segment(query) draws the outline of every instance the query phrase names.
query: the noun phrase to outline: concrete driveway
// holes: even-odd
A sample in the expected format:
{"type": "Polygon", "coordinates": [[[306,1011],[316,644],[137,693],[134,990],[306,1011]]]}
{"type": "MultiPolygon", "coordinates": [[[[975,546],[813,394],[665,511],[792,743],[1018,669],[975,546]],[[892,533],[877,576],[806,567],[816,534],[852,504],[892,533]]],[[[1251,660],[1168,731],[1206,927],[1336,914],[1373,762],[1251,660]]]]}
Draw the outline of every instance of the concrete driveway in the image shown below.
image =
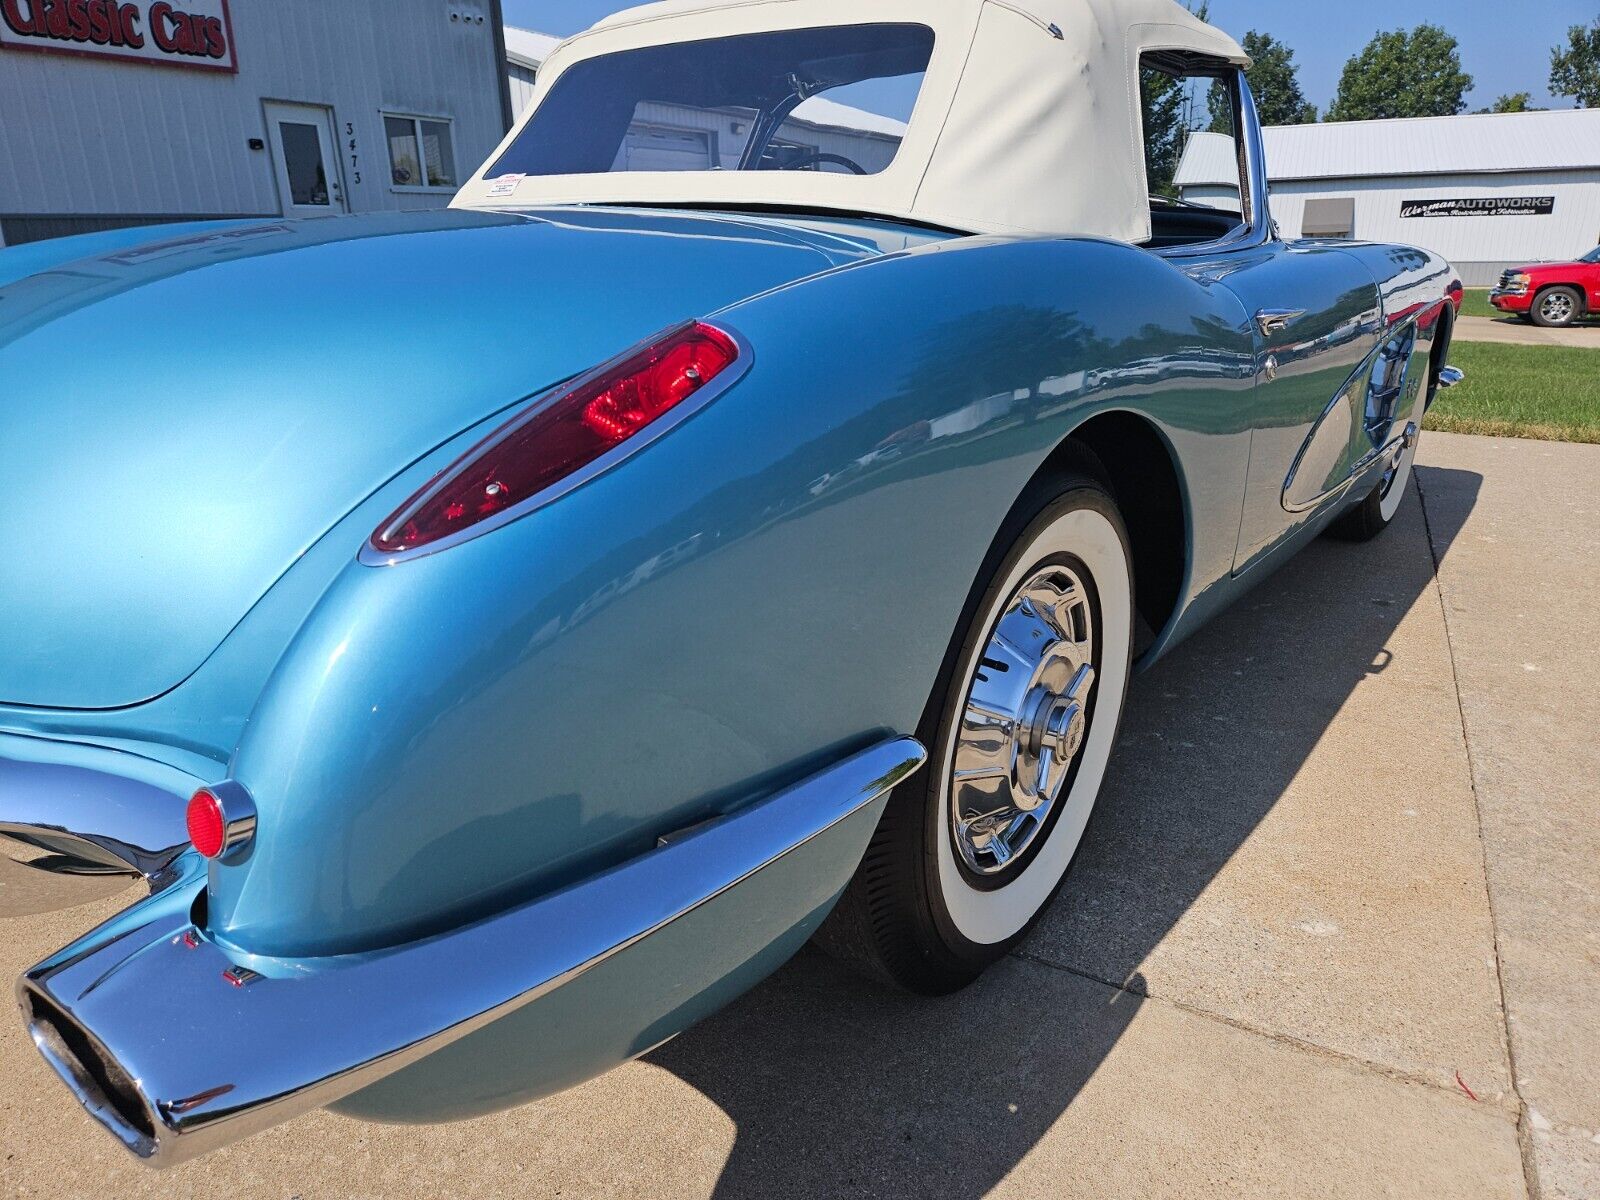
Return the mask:
{"type": "Polygon", "coordinates": [[[1585,323],[1561,329],[1543,328],[1515,318],[1498,318],[1465,316],[1458,319],[1455,328],[1455,338],[1465,341],[1477,341],[1511,345],[1536,346],[1562,346],[1584,348],[1600,348],[1600,324],[1585,323]]]}
{"type": "MultiPolygon", "coordinates": [[[[319,1112],[198,1163],[159,1176],[135,1166],[73,1106],[12,1021],[0,1022],[0,1189],[6,1195],[345,1197],[537,1196],[1522,1197],[1600,1197],[1600,821],[1596,815],[1600,681],[1600,447],[1427,435],[1420,484],[1393,529],[1367,547],[1321,541],[1136,685],[1117,764],[1073,876],[1035,937],[967,993],[931,1003],[877,990],[809,951],[749,997],[640,1062],[538,1105],[451,1127],[380,1127],[319,1112]]],[[[81,911],[0,926],[0,969],[9,977],[83,928],[95,914],[81,911]]]]}

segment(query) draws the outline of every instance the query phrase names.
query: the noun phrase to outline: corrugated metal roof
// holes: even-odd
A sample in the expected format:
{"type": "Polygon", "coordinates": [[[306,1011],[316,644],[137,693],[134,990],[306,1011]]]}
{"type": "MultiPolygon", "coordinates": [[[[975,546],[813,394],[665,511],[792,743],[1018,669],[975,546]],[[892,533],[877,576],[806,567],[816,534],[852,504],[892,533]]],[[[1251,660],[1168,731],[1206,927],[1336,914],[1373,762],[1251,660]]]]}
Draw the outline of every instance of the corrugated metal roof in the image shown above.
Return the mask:
{"type": "Polygon", "coordinates": [[[830,100],[818,94],[803,101],[791,114],[791,118],[810,125],[835,128],[843,130],[879,133],[898,139],[906,135],[909,127],[906,123],[891,117],[874,113],[830,100]]]}
{"type": "Polygon", "coordinates": [[[530,68],[537,69],[563,39],[535,31],[507,25],[504,28],[505,45],[508,58],[530,68]]]}
{"type": "MultiPolygon", "coordinates": [[[[1600,165],[1600,108],[1511,114],[1473,114],[1457,116],[1270,127],[1263,130],[1270,181],[1413,175],[1451,175],[1593,168],[1600,165]]],[[[1179,186],[1231,182],[1237,179],[1231,138],[1202,132],[1190,138],[1176,178],[1179,186]]]]}

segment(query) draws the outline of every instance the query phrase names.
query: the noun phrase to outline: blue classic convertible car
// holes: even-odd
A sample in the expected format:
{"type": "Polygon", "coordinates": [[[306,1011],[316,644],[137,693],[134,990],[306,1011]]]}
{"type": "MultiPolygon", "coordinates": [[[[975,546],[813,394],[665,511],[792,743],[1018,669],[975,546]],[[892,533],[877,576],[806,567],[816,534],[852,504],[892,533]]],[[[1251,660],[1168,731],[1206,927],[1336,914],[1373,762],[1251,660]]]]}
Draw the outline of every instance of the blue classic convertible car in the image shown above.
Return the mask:
{"type": "Polygon", "coordinates": [[[381,1120],[438,1121],[503,1108],[581,1081],[658,1045],[764,976],[809,938],[884,979],[927,994],[960,988],[1022,939],[1065,878],[1105,775],[1130,678],[1322,531],[1367,539],[1389,524],[1407,488],[1422,415],[1441,386],[1461,287],[1447,262],[1405,246],[1281,241],[1270,216],[1260,132],[1237,43],[1166,0],[671,0],[619,14],[552,54],[528,114],[445,212],[304,221],[257,220],[105,233],[0,251],[0,540],[0,913],[13,918],[109,896],[142,878],[150,893],[22,975],[16,993],[36,1046],[91,1115],[142,1160],[174,1164],[319,1105],[381,1120]],[[1232,115],[1238,194],[1208,207],[1165,198],[1173,147],[1146,131],[1150,95],[1173,86],[1214,89],[1232,115]]]}

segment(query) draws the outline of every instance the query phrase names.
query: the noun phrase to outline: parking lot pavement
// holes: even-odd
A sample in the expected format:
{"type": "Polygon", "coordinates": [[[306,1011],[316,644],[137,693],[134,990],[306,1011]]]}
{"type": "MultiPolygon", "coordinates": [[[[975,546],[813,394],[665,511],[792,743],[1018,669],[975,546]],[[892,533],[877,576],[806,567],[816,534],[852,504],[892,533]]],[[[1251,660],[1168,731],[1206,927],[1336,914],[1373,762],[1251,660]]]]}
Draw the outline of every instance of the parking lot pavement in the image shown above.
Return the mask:
{"type": "MultiPolygon", "coordinates": [[[[1116,766],[1074,873],[1034,937],[972,990],[933,1002],[880,991],[809,950],[745,999],[639,1062],[543,1103],[452,1127],[381,1127],[320,1112],[162,1176],[135,1167],[68,1102],[15,1023],[0,1023],[0,1193],[38,1195],[416,1196],[1366,1196],[1503,1197],[1597,1196],[1600,1025],[1600,824],[1594,818],[1600,666],[1592,581],[1600,572],[1600,448],[1427,435],[1420,478],[1427,505],[1409,498],[1395,527],[1369,546],[1319,542],[1136,684],[1116,766]]],[[[12,975],[90,922],[81,910],[0,926],[0,970],[12,975]]]]}
{"type": "Polygon", "coordinates": [[[1466,341],[1478,341],[1512,345],[1537,346],[1545,345],[1587,348],[1600,348],[1600,324],[1586,324],[1560,329],[1543,328],[1517,319],[1462,316],[1456,323],[1454,337],[1466,341]]]}

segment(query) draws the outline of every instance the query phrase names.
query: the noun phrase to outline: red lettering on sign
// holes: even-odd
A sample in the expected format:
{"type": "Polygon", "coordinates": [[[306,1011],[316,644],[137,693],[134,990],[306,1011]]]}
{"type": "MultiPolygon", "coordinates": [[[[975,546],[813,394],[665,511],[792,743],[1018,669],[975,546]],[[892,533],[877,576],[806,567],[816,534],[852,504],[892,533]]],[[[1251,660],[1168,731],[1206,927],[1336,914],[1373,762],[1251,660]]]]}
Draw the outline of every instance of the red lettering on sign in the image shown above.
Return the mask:
{"type": "MultiPolygon", "coordinates": [[[[141,61],[205,60],[194,64],[212,67],[215,60],[222,60],[222,69],[235,70],[227,0],[222,0],[220,17],[192,11],[181,0],[0,0],[0,50],[13,47],[73,54],[94,54],[88,47],[133,51],[148,50],[141,61]],[[87,47],[83,50],[67,48],[72,43],[87,47]],[[26,45],[17,38],[30,39],[26,45]]],[[[136,57],[125,53],[109,55],[126,60],[136,57]]]]}
{"type": "Polygon", "coordinates": [[[174,9],[171,3],[161,0],[150,8],[149,18],[151,35],[164,52],[194,56],[225,57],[227,50],[226,40],[221,20],[174,9]]]}
{"type": "Polygon", "coordinates": [[[178,49],[173,35],[167,28],[167,23],[172,17],[172,9],[169,3],[161,2],[152,5],[149,11],[149,27],[150,35],[161,50],[168,53],[175,53],[178,49]]]}
{"type": "Polygon", "coordinates": [[[106,0],[90,0],[88,14],[90,31],[89,39],[93,44],[102,46],[107,44],[110,39],[111,22],[106,9],[106,0]]]}
{"type": "Polygon", "coordinates": [[[132,3],[122,4],[119,13],[119,20],[124,41],[130,48],[139,49],[144,47],[145,40],[138,27],[141,17],[138,7],[132,3]]]}
{"type": "Polygon", "coordinates": [[[23,0],[0,0],[0,17],[13,32],[23,36],[40,36],[44,33],[38,26],[38,15],[30,3],[26,17],[22,6],[23,0]]]}

